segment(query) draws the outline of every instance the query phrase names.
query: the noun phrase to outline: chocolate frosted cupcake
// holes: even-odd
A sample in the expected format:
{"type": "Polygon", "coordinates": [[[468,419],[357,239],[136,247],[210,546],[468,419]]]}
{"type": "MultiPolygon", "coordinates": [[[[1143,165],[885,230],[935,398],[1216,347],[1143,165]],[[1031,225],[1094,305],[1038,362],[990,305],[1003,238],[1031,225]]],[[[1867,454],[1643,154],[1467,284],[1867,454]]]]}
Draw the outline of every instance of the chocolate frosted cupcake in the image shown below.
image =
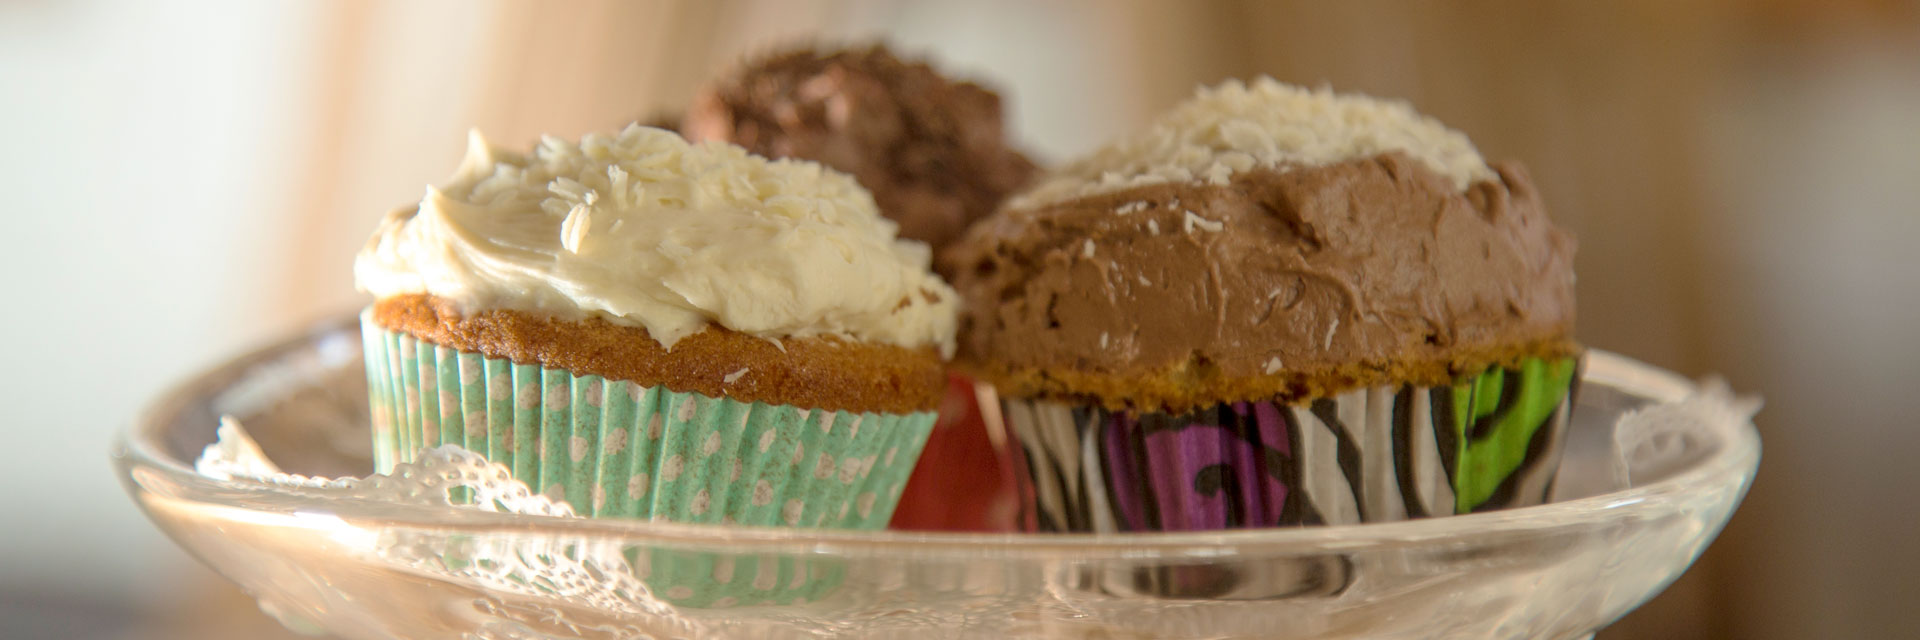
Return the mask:
{"type": "Polygon", "coordinates": [[[1058,170],[974,228],[945,258],[964,301],[959,361],[999,390],[1006,424],[1022,442],[1041,528],[1065,530],[1175,530],[1392,520],[1538,503],[1549,493],[1580,352],[1573,340],[1572,240],[1551,225],[1524,170],[1485,163],[1465,137],[1397,102],[1300,89],[1264,79],[1205,90],[1140,132],[1058,170]]]}
{"type": "Polygon", "coordinates": [[[768,157],[809,159],[848,173],[873,194],[882,213],[900,224],[900,236],[929,243],[937,250],[955,238],[974,220],[992,211],[1005,197],[1031,180],[1035,165],[1007,143],[999,96],[971,82],[948,80],[924,62],[902,60],[880,45],[864,49],[832,51],[805,49],[780,52],[751,61],[701,90],[681,126],[690,140],[724,140],[768,157]]]}
{"type": "Polygon", "coordinates": [[[724,143],[691,145],[672,132],[635,126],[614,135],[591,135],[576,143],[548,138],[527,155],[496,150],[476,135],[457,175],[418,203],[388,216],[354,264],[358,286],[378,298],[364,316],[378,464],[382,472],[430,447],[461,444],[509,467],[516,477],[592,516],[781,526],[877,528],[884,525],[933,422],[945,383],[941,356],[951,348],[956,295],[929,270],[926,246],[894,238],[894,229],[851,178],[807,162],[766,160],[724,143]]]}

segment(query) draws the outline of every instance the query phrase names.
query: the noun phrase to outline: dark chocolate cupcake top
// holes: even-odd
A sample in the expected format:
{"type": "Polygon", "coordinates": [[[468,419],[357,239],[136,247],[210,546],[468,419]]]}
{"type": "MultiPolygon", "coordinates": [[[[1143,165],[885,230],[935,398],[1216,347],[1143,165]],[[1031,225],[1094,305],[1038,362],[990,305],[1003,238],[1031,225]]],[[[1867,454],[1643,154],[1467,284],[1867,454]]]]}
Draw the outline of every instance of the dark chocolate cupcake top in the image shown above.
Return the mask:
{"type": "Polygon", "coordinates": [[[974,220],[992,211],[1007,195],[1029,182],[1035,166],[1007,143],[999,96],[973,83],[946,79],[923,62],[902,60],[880,45],[864,49],[826,52],[809,49],[780,52],[754,61],[700,91],[681,128],[691,140],[726,140],[763,156],[809,159],[850,174],[874,195],[883,214],[899,223],[901,237],[927,242],[937,250],[955,238],[974,220]]]}
{"type": "Polygon", "coordinates": [[[1233,82],[1201,93],[1138,134],[1066,166],[977,225],[943,257],[963,300],[960,360],[1010,395],[1066,398],[1112,406],[1179,410],[1221,402],[1275,397],[1301,399],[1382,383],[1439,384],[1490,365],[1573,352],[1573,241],[1550,223],[1528,176],[1515,165],[1487,165],[1464,137],[1400,103],[1300,89],[1264,79],[1248,86],[1233,82]]]}

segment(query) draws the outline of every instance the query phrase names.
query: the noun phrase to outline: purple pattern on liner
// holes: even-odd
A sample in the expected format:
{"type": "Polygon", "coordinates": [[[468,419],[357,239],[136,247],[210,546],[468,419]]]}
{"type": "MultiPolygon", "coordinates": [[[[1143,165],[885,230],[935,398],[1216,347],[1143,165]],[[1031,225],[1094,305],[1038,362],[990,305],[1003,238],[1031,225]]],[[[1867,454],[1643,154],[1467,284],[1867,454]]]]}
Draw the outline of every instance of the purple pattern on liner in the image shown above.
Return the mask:
{"type": "MultiPolygon", "coordinates": [[[[1252,404],[1258,434],[1262,441],[1285,457],[1291,458],[1293,454],[1284,419],[1284,414],[1277,405],[1267,402],[1252,404]]],[[[1250,404],[1243,402],[1235,404],[1237,407],[1250,404]]],[[[1279,470],[1268,470],[1277,474],[1279,470]]],[[[1277,503],[1284,503],[1284,497],[1277,503]]],[[[1245,415],[1245,411],[1240,411],[1241,415],[1245,415]]]]}
{"type": "Polygon", "coordinates": [[[1138,427],[1127,414],[1107,414],[1103,412],[1105,432],[1099,435],[1104,446],[1105,459],[1108,463],[1109,495],[1121,520],[1123,530],[1145,530],[1149,528],[1148,506],[1144,503],[1144,493],[1131,489],[1140,483],[1139,475],[1130,462],[1137,459],[1128,448],[1128,440],[1125,435],[1138,427]]]}
{"type": "Polygon", "coordinates": [[[1176,431],[1163,431],[1151,434],[1144,439],[1143,447],[1147,454],[1147,476],[1154,480],[1152,488],[1156,504],[1160,505],[1161,529],[1168,531],[1222,529],[1226,526],[1228,506],[1225,492],[1216,488],[1212,496],[1204,495],[1194,485],[1207,466],[1231,464],[1231,455],[1227,453],[1228,441],[1223,429],[1209,425],[1192,424],[1176,431]]]}
{"type": "MultiPolygon", "coordinates": [[[[1004,415],[1025,462],[1032,527],[1047,531],[1180,531],[1371,522],[1446,515],[1456,511],[1455,475],[1465,443],[1456,416],[1473,414],[1472,406],[1456,412],[1455,397],[1468,395],[1465,386],[1384,386],[1320,399],[1306,407],[1267,402],[1240,402],[1213,406],[1184,414],[1113,412],[1097,407],[1069,407],[1043,400],[1003,399],[1004,415]]],[[[1549,498],[1558,460],[1557,443],[1567,427],[1572,387],[1566,388],[1527,444],[1524,463],[1501,479],[1491,509],[1539,504],[1549,498]]],[[[1512,400],[1480,413],[1497,417],[1512,400]]]]}
{"type": "MultiPolygon", "coordinates": [[[[1141,428],[1128,414],[1108,414],[1103,439],[1110,492],[1125,530],[1195,531],[1240,527],[1272,526],[1280,521],[1288,494],[1281,469],[1271,467],[1262,443],[1283,456],[1291,453],[1281,412],[1264,403],[1252,412],[1259,444],[1233,432],[1228,426],[1196,421],[1205,419],[1203,413],[1183,417],[1183,427],[1154,430],[1138,440],[1139,451],[1127,450],[1136,441],[1125,436],[1141,428]],[[1141,489],[1150,492],[1157,508],[1158,524],[1153,523],[1141,489]],[[1141,474],[1135,465],[1143,461],[1146,468],[1141,474]],[[1140,477],[1151,479],[1141,488],[1140,477]]],[[[1230,407],[1240,420],[1226,420],[1246,425],[1249,403],[1236,403],[1230,407]]]]}

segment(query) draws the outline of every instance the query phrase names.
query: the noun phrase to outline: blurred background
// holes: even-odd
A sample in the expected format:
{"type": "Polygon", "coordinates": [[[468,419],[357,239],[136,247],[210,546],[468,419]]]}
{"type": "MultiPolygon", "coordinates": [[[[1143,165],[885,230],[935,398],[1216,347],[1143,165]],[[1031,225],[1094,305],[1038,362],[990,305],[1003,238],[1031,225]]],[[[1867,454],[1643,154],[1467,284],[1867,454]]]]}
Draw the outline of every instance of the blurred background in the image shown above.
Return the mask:
{"type": "Polygon", "coordinates": [[[1667,593],[1602,634],[1601,638],[1908,638],[1920,624],[1920,422],[1920,106],[1920,3],[1884,0],[1556,3],[986,1],[939,3],[727,1],[529,3],[494,0],[391,3],[255,1],[179,3],[0,0],[0,184],[17,199],[3,214],[12,311],[0,321],[14,365],[0,375],[10,415],[0,433],[13,446],[0,483],[0,636],[11,638],[276,638],[286,633],[151,528],[116,484],[107,465],[108,438],[170,381],[263,341],[359,307],[348,264],[379,216],[451,173],[471,126],[504,143],[580,134],[677,111],[702,81],[745,55],[780,43],[877,39],[1000,89],[1018,138],[1043,161],[1077,154],[1142,122],[1205,83],[1257,75],[1403,98],[1469,134],[1488,157],[1527,162],[1558,221],[1578,235],[1582,340],[1696,377],[1716,373],[1767,400],[1758,421],[1767,448],[1757,484],[1717,544],[1667,593]]]}

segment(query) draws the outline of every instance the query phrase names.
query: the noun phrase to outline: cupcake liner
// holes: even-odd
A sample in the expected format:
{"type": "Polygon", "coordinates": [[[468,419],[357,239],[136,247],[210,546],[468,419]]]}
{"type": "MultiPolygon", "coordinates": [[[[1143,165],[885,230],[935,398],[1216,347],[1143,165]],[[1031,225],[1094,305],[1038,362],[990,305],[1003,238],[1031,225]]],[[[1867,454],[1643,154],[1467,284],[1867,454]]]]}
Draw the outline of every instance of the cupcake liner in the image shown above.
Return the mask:
{"type": "MultiPolygon", "coordinates": [[[[376,468],[381,474],[433,447],[454,443],[507,466],[515,477],[546,496],[567,501],[581,515],[784,527],[878,529],[886,525],[934,422],[935,413],[888,414],[817,410],[677,392],[451,349],[380,328],[363,313],[376,468]]],[[[648,568],[648,583],[677,604],[704,606],[730,598],[738,602],[785,601],[813,597],[838,570],[704,554],[663,557],[658,550],[633,549],[629,560],[648,568]],[[738,581],[717,579],[735,574],[756,577],[738,581]],[[756,589],[771,578],[778,589],[756,589]]]]}
{"type": "Polygon", "coordinates": [[[1234,402],[1182,414],[1118,412],[1033,399],[1001,399],[1002,418],[1024,461],[1023,519],[1039,530],[1086,532],[1196,530],[1390,521],[1531,505],[1548,500],[1577,383],[1578,358],[1529,359],[1514,367],[1490,369],[1447,387],[1387,386],[1364,388],[1298,405],[1269,402],[1234,402]]]}

